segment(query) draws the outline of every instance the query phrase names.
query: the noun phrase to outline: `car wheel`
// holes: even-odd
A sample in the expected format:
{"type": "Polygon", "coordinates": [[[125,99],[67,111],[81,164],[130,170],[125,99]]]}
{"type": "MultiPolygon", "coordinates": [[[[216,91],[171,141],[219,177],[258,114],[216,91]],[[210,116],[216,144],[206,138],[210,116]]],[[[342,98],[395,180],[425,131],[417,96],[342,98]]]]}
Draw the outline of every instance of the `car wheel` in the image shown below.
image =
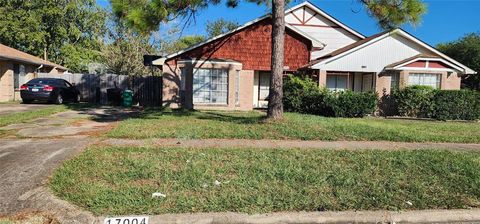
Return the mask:
{"type": "Polygon", "coordinates": [[[63,98],[61,94],[59,93],[57,96],[56,100],[55,101],[56,104],[62,104],[63,102],[63,98]]]}
{"type": "Polygon", "coordinates": [[[32,100],[28,100],[22,99],[23,104],[29,104],[33,101],[32,100]]]}
{"type": "Polygon", "coordinates": [[[79,103],[81,99],[81,98],[80,94],[77,94],[74,100],[74,103],[79,103]]]}

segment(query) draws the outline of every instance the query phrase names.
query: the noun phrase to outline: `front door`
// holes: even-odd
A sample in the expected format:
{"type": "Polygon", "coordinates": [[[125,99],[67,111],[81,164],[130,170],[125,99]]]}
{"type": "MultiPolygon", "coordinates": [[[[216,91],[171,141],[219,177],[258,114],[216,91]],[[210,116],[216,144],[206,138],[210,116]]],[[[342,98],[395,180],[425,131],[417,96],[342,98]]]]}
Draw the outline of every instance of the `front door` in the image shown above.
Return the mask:
{"type": "Polygon", "coordinates": [[[267,108],[268,106],[268,101],[270,85],[270,78],[271,74],[268,70],[268,72],[264,71],[258,71],[260,72],[255,72],[254,81],[254,98],[253,100],[254,104],[254,108],[267,108]]]}

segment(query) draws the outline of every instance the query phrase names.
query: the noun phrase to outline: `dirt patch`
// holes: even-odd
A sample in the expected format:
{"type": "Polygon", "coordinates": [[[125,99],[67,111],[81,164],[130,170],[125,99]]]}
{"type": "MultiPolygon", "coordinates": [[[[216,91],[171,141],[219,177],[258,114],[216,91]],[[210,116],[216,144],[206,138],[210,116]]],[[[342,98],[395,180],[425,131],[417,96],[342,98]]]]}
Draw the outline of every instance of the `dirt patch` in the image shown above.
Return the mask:
{"type": "Polygon", "coordinates": [[[6,223],[18,224],[22,223],[23,224],[60,224],[60,222],[52,215],[44,212],[36,211],[26,211],[10,216],[0,216],[0,223],[3,223],[8,224],[6,223]]]}

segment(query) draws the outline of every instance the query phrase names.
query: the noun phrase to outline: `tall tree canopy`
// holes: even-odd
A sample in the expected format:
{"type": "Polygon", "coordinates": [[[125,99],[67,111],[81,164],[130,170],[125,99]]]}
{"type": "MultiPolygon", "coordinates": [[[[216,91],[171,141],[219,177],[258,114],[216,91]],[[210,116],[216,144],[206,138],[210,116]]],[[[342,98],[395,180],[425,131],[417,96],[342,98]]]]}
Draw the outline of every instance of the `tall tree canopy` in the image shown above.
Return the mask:
{"type": "Polygon", "coordinates": [[[239,27],[239,24],[236,22],[226,20],[222,18],[211,22],[213,21],[208,21],[206,27],[207,35],[208,33],[208,38],[210,38],[226,33],[239,27]]]}
{"type": "MultiPolygon", "coordinates": [[[[171,0],[167,1],[153,0],[133,0],[129,1],[119,0],[111,0],[113,10],[118,17],[124,19],[132,26],[141,31],[146,32],[158,29],[161,22],[169,21],[179,16],[184,17],[192,17],[198,10],[206,7],[210,4],[218,4],[222,0],[171,0]]],[[[248,2],[253,2],[259,4],[266,4],[272,8],[272,59],[271,72],[272,70],[269,101],[269,105],[267,115],[269,118],[280,119],[283,117],[282,94],[283,82],[282,82],[284,58],[284,41],[285,25],[284,18],[285,0],[242,0],[248,2]]],[[[422,0],[358,0],[366,9],[370,16],[376,19],[380,27],[384,29],[390,29],[399,26],[404,23],[409,23],[414,25],[419,23],[422,15],[426,12],[426,7],[422,0]]],[[[231,7],[236,7],[241,0],[226,0],[227,5],[231,7]]]]}
{"type": "MultiPolygon", "coordinates": [[[[439,44],[437,47],[442,52],[458,61],[467,66],[475,71],[480,72],[480,33],[472,33],[466,35],[458,40],[451,42],[439,44]]],[[[469,88],[480,90],[480,75],[476,74],[467,76],[462,82],[469,88]]]]}
{"type": "Polygon", "coordinates": [[[74,71],[80,71],[85,69],[88,63],[99,59],[100,55],[99,50],[103,40],[105,13],[93,0],[0,0],[0,15],[3,17],[0,20],[0,43],[49,60],[63,65],[74,71]]]}

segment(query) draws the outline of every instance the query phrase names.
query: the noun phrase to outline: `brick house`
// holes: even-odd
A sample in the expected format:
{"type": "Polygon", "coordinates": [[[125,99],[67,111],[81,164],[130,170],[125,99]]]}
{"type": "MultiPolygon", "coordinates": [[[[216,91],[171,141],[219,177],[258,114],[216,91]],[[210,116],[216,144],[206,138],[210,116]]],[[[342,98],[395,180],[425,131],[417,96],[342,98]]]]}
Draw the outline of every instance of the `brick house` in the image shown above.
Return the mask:
{"type": "MultiPolygon", "coordinates": [[[[388,94],[392,89],[404,87],[408,85],[426,85],[441,89],[459,89],[462,74],[476,74],[474,71],[442,53],[403,30],[397,29],[366,37],[342,23],[309,2],[304,2],[286,11],[285,54],[285,73],[304,73],[316,78],[320,87],[324,87],[335,91],[349,90],[356,91],[376,91],[379,95],[388,94]]],[[[264,108],[268,105],[271,53],[271,34],[270,15],[265,15],[230,32],[210,39],[173,54],[156,60],[152,63],[163,68],[163,102],[165,106],[201,109],[250,110],[254,108],[264,108]]]]}
{"type": "Polygon", "coordinates": [[[37,72],[56,74],[62,74],[68,69],[62,66],[39,58],[21,51],[9,47],[2,44],[0,44],[0,102],[16,100],[20,100],[19,87],[23,84],[34,78],[37,72]]]}

